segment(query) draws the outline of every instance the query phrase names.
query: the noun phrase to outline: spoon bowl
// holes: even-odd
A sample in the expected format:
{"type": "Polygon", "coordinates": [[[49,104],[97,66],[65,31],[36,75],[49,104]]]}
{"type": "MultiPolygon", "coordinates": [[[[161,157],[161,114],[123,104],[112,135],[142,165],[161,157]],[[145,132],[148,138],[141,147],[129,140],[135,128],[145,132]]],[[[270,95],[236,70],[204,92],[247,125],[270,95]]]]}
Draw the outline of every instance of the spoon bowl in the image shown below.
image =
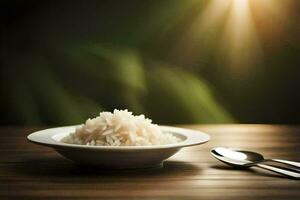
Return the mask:
{"type": "Polygon", "coordinates": [[[225,148],[223,147],[218,147],[211,150],[212,155],[220,161],[235,167],[245,168],[250,167],[256,163],[262,162],[265,160],[263,156],[261,154],[254,152],[242,150],[225,148]]]}

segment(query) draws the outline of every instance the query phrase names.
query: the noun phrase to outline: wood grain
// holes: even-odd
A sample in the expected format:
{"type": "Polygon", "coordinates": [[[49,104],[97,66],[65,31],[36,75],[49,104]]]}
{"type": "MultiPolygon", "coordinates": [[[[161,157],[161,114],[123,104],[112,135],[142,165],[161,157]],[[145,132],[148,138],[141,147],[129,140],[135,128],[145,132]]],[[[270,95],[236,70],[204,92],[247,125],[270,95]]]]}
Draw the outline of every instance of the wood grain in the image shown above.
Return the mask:
{"type": "Polygon", "coordinates": [[[186,127],[210,133],[211,141],[203,145],[184,149],[165,162],[163,168],[154,169],[110,171],[93,168],[83,168],[62,157],[50,148],[39,146],[27,142],[26,136],[31,132],[42,128],[27,128],[5,127],[0,128],[0,199],[134,199],[240,199],[300,199],[300,181],[291,180],[272,173],[256,169],[238,170],[227,167],[210,156],[210,149],[217,146],[226,146],[249,149],[263,153],[267,157],[287,159],[299,161],[300,137],[300,127],[294,126],[252,125],[195,125],[186,127]]]}

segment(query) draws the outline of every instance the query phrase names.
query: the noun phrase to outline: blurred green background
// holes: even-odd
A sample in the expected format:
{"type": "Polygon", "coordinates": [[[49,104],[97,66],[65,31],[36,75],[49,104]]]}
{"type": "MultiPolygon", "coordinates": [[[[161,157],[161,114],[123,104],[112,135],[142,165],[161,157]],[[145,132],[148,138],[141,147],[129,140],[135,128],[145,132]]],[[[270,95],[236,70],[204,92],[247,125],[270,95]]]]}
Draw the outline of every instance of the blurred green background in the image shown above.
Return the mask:
{"type": "Polygon", "coordinates": [[[157,0],[65,1],[11,1],[5,0],[0,2],[1,22],[1,90],[1,125],[64,125],[82,123],[85,119],[98,115],[100,111],[126,108],[137,114],[143,113],[157,123],[166,124],[195,123],[281,123],[296,124],[300,122],[300,1],[296,0],[251,0],[157,0]]]}

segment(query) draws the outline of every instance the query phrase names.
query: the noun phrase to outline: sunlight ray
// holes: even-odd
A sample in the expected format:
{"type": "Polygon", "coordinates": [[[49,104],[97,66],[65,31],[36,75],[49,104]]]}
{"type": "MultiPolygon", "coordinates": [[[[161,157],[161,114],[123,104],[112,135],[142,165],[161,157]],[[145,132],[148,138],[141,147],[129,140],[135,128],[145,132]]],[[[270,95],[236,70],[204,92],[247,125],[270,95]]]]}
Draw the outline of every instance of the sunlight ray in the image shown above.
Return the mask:
{"type": "Polygon", "coordinates": [[[227,20],[224,32],[222,36],[220,47],[220,53],[224,59],[226,63],[234,73],[240,74],[244,72],[248,71],[250,66],[258,65],[262,55],[261,50],[259,39],[258,39],[251,13],[248,0],[231,0],[230,10],[230,14],[227,20]]]}

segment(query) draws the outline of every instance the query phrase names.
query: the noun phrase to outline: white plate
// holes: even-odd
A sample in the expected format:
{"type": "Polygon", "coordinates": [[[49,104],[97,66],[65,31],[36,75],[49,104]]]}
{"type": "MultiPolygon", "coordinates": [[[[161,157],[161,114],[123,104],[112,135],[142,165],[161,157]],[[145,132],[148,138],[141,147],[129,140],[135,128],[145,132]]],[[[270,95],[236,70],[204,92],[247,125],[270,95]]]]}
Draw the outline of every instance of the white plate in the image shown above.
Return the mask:
{"type": "Polygon", "coordinates": [[[83,164],[96,165],[100,167],[115,169],[138,168],[142,168],[160,166],[164,160],[170,157],[184,147],[202,144],[208,141],[210,137],[205,133],[188,129],[165,126],[160,126],[163,132],[167,132],[180,137],[183,141],[173,144],[146,146],[93,146],[70,144],[60,142],[61,138],[62,138],[70,133],[75,131],[76,126],[69,126],[67,127],[62,127],[47,129],[35,132],[27,136],[27,139],[31,142],[41,145],[52,147],[59,153],[65,157],[76,162],[83,164]]]}

